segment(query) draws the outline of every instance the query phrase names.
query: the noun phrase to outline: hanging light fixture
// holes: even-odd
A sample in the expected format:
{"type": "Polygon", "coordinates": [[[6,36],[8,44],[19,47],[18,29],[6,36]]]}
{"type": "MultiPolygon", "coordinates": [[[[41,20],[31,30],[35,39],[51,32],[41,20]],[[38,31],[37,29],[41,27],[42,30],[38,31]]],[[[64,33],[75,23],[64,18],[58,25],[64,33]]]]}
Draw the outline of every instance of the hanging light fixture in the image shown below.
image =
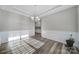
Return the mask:
{"type": "Polygon", "coordinates": [[[40,20],[40,19],[37,15],[36,18],[39,22],[40,20]]]}
{"type": "Polygon", "coordinates": [[[36,17],[31,16],[31,19],[37,22],[38,21],[40,21],[40,19],[37,15],[36,17]]]}

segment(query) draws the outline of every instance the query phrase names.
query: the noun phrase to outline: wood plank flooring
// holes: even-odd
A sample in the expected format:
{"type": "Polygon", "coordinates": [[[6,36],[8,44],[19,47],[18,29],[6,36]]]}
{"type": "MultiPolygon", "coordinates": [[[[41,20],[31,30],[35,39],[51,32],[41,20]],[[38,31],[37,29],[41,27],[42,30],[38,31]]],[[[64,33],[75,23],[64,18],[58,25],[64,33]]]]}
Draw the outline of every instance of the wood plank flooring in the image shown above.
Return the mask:
{"type": "MultiPolygon", "coordinates": [[[[29,43],[29,42],[27,42],[27,38],[26,41],[25,40],[20,40],[21,44],[16,44],[16,46],[10,47],[12,44],[9,44],[9,42],[8,43],[5,43],[0,46],[0,54],[78,54],[79,53],[79,50],[75,46],[74,49],[72,51],[69,51],[67,47],[65,47],[65,44],[55,41],[49,39],[43,38],[39,36],[33,36],[33,37],[31,37],[32,42],[29,43]],[[20,47],[16,49],[12,49],[17,47],[20,47]],[[35,39],[35,41],[33,39],[35,39]],[[44,43],[43,45],[42,43],[44,43]],[[38,42],[36,43],[36,42],[38,42]],[[43,42],[41,43],[41,42],[43,42]],[[40,42],[40,43],[39,42],[40,42]],[[38,43],[39,43],[39,44],[38,43]],[[40,44],[41,44],[41,45],[40,44]]],[[[16,42],[16,41],[15,42],[16,42]]],[[[13,44],[14,44],[14,43],[13,44]]]]}

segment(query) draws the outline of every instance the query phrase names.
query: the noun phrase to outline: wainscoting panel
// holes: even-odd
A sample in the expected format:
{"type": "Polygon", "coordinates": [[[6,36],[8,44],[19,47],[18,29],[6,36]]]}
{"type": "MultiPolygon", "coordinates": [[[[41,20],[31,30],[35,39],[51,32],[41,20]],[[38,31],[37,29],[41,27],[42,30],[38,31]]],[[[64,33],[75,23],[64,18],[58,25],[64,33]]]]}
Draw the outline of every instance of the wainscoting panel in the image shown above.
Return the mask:
{"type": "Polygon", "coordinates": [[[60,31],[42,31],[42,37],[46,38],[60,42],[65,43],[66,43],[66,40],[69,39],[70,35],[71,34],[72,34],[74,39],[75,39],[75,44],[73,45],[78,46],[78,41],[79,43],[78,38],[78,33],[76,32],[72,32],[60,31]]]}
{"type": "Polygon", "coordinates": [[[15,38],[18,38],[19,40],[21,35],[21,37],[30,36],[34,36],[35,34],[33,30],[23,30],[19,31],[4,31],[0,32],[0,44],[3,43],[8,42],[9,38],[13,38],[11,39],[15,38]]]}

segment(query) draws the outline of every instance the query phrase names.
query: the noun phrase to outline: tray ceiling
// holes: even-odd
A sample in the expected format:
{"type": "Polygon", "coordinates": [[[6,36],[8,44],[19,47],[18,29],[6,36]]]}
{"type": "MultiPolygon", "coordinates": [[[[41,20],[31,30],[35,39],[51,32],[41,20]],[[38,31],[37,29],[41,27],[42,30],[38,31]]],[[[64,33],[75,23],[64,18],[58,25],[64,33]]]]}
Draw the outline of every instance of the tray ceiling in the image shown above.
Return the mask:
{"type": "Polygon", "coordinates": [[[53,14],[60,11],[64,10],[71,7],[74,7],[74,5],[0,5],[0,9],[6,10],[12,12],[16,13],[29,17],[33,16],[37,16],[41,18],[42,17],[52,14],[53,14]]]}

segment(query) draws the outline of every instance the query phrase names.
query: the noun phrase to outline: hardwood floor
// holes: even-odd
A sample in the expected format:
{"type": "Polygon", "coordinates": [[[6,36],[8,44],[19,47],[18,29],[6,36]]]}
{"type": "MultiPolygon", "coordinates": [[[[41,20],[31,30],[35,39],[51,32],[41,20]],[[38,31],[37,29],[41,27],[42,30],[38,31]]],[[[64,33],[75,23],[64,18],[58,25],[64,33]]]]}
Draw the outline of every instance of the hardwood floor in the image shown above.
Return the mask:
{"type": "Polygon", "coordinates": [[[68,49],[70,48],[65,47],[65,44],[55,41],[49,39],[43,38],[39,36],[34,36],[30,38],[29,37],[29,41],[26,39],[22,40],[24,39],[20,40],[19,40],[12,42],[14,41],[6,43],[5,43],[0,46],[0,54],[78,54],[79,52],[79,50],[75,47],[71,50],[68,49]],[[19,42],[19,43],[18,44],[18,42],[19,42]]]}

